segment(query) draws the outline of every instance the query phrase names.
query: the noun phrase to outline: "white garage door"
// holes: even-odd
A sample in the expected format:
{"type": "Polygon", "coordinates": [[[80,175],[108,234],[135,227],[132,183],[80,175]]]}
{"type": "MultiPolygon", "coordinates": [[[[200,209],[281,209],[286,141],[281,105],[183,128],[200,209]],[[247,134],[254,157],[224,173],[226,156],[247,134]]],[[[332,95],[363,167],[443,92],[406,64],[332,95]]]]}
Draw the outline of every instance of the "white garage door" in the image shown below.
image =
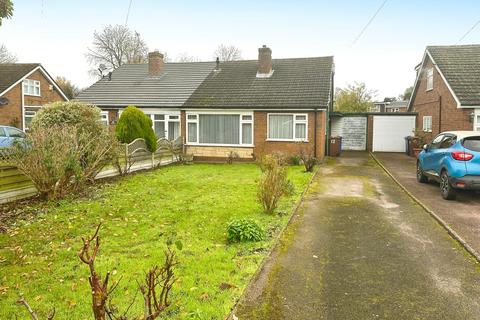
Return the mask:
{"type": "Polygon", "coordinates": [[[366,138],[367,120],[366,116],[352,116],[350,117],[347,116],[343,117],[337,117],[333,118],[332,125],[332,136],[342,136],[342,150],[366,150],[366,138]]]}
{"type": "Polygon", "coordinates": [[[413,132],[415,128],[415,116],[373,116],[373,144],[372,148],[374,152],[405,152],[406,148],[405,137],[413,135],[413,132]]]}

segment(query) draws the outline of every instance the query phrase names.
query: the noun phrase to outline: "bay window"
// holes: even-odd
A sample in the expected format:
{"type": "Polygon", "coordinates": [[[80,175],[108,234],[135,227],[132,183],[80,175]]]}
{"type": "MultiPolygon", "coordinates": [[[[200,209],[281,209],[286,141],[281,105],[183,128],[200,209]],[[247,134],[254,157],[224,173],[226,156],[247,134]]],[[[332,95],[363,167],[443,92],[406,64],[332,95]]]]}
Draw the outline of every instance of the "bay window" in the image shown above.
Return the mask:
{"type": "Polygon", "coordinates": [[[23,82],[23,92],[25,95],[40,96],[40,82],[36,80],[25,79],[23,82]]]}
{"type": "Polygon", "coordinates": [[[268,140],[279,141],[307,141],[307,128],[308,118],[307,114],[268,114],[268,140]]]}
{"type": "Polygon", "coordinates": [[[187,113],[187,142],[191,144],[216,145],[253,145],[253,114],[245,114],[227,113],[223,114],[217,113],[199,113],[191,114],[187,113]]]}

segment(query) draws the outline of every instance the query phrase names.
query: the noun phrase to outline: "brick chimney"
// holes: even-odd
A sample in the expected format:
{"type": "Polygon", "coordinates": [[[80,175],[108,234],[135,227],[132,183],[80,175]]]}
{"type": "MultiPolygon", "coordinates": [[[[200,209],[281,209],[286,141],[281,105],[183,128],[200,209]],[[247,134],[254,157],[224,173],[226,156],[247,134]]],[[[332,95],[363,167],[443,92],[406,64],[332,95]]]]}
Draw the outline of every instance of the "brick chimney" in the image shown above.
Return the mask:
{"type": "Polygon", "coordinates": [[[154,51],[149,53],[148,56],[148,68],[149,76],[153,77],[158,76],[160,75],[163,70],[164,64],[164,55],[157,50],[154,51]]]}
{"type": "Polygon", "coordinates": [[[258,69],[257,76],[260,77],[267,77],[271,75],[272,71],[272,50],[265,45],[262,46],[262,47],[258,49],[258,69]]]}

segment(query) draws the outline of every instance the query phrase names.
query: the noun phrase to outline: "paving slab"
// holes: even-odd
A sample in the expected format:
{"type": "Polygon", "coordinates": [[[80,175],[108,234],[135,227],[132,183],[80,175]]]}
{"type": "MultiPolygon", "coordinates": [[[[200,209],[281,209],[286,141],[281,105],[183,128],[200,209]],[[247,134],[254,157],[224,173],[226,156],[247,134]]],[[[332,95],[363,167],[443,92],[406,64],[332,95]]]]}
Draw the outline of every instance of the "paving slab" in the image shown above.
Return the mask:
{"type": "Polygon", "coordinates": [[[437,222],[397,186],[366,153],[344,153],[340,160],[331,162],[321,170],[314,180],[300,209],[283,234],[278,245],[237,306],[235,316],[239,319],[461,319],[480,319],[480,275],[477,264],[466,251],[453,240],[437,222]]]}

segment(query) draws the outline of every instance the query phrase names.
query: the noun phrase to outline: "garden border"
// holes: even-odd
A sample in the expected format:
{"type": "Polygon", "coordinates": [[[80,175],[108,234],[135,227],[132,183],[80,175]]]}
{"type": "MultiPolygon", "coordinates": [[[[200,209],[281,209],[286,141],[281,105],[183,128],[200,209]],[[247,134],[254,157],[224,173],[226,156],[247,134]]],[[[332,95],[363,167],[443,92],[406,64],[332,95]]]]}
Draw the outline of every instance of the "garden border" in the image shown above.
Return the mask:
{"type": "Polygon", "coordinates": [[[245,298],[246,294],[249,290],[254,284],[258,278],[260,274],[265,268],[268,262],[272,261],[273,255],[280,243],[280,240],[288,226],[290,226],[294,218],[297,214],[301,205],[304,200],[305,196],[311,185],[313,181],[319,173],[320,169],[320,165],[327,163],[323,160],[322,163],[319,163],[314,173],[308,182],[301,194],[299,200],[295,204],[292,210],[289,218],[287,222],[281,230],[274,239],[273,244],[268,254],[264,258],[255,272],[250,279],[249,283],[247,285],[240,296],[239,296],[228,315],[225,318],[225,320],[235,320],[239,319],[235,316],[235,312],[240,302],[245,298]]]}
{"type": "Polygon", "coordinates": [[[374,160],[385,172],[413,201],[419,205],[436,220],[436,222],[440,224],[454,240],[460,244],[476,261],[478,263],[480,263],[480,254],[473,248],[457,233],[439,216],[411,193],[408,189],[399,182],[393,175],[381,162],[372,152],[369,152],[371,156],[374,160]]]}

